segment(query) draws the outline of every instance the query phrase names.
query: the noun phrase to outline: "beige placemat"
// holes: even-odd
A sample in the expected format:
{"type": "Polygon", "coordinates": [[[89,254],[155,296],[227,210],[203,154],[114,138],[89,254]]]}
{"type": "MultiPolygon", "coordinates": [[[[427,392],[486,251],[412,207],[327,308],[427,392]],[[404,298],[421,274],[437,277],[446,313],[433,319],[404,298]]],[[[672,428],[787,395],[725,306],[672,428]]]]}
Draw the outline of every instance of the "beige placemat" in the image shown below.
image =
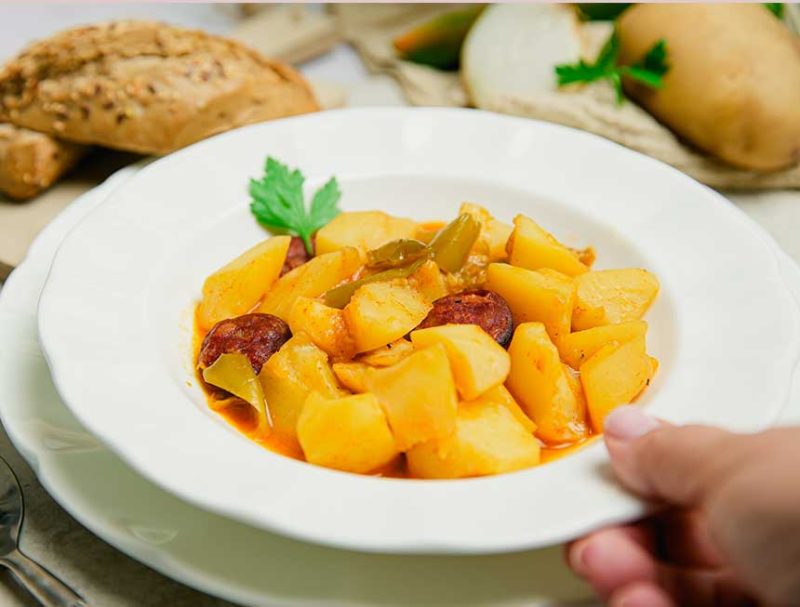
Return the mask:
{"type": "MultiPolygon", "coordinates": [[[[768,174],[736,169],[696,151],[681,141],[670,131],[637,105],[629,101],[619,107],[609,86],[603,82],[576,89],[525,96],[498,96],[489,100],[482,109],[558,123],[595,133],[669,164],[710,186],[723,189],[755,190],[800,188],[800,166],[768,174]]],[[[410,103],[417,105],[462,106],[470,104],[468,95],[456,73],[444,72],[400,60],[393,49],[392,40],[400,33],[439,14],[453,10],[455,5],[395,5],[345,4],[334,7],[343,35],[359,50],[365,63],[370,69],[390,74],[397,79],[410,103]]],[[[608,23],[589,23],[582,26],[588,57],[594,57],[612,30],[608,23]]]]}

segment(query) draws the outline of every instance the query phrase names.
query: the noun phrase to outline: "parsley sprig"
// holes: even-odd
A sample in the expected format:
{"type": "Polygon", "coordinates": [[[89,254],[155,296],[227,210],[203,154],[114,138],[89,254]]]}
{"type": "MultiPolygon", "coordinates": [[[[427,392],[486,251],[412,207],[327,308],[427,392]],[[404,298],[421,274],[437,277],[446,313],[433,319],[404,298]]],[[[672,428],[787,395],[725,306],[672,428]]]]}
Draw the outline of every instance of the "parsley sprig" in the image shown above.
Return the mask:
{"type": "Polygon", "coordinates": [[[587,83],[603,79],[610,80],[616,92],[618,105],[622,103],[624,99],[622,84],[622,77],[626,76],[653,88],[661,88],[663,84],[663,75],[668,71],[666,42],[662,39],[655,43],[641,61],[629,66],[622,66],[617,64],[619,53],[619,39],[615,31],[601,50],[595,62],[591,64],[581,60],[575,64],[562,64],[555,67],[555,71],[559,86],[578,82],[587,83]]]}
{"type": "Polygon", "coordinates": [[[312,234],[331,221],[340,211],[338,204],[341,194],[335,177],[331,179],[315,192],[309,208],[305,202],[303,189],[305,178],[298,169],[292,170],[274,158],[268,157],[265,164],[264,175],[260,180],[251,179],[249,185],[251,200],[250,208],[259,223],[272,230],[294,234],[301,238],[309,254],[313,254],[311,239],[312,234]]]}

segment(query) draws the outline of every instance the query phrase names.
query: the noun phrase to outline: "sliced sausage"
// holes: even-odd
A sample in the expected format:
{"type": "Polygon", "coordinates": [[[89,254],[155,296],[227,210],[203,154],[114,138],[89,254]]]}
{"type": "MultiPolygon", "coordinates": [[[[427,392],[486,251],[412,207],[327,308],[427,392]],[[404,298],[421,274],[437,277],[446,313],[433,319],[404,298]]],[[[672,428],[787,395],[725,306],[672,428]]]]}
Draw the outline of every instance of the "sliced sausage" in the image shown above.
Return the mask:
{"type": "Polygon", "coordinates": [[[513,332],[513,322],[510,308],[505,300],[495,292],[487,290],[473,290],[447,296],[434,301],[432,310],[418,328],[423,328],[448,324],[476,324],[482,328],[500,344],[505,347],[510,342],[513,332]]]}
{"type": "MultiPolygon", "coordinates": [[[[312,257],[308,253],[301,238],[297,236],[292,236],[281,272],[281,276],[307,262],[312,257]]],[[[315,237],[312,236],[312,249],[315,244],[315,237]]]]}
{"type": "Polygon", "coordinates": [[[221,321],[212,328],[203,340],[198,357],[198,364],[201,369],[212,365],[219,356],[225,353],[241,353],[247,356],[255,372],[260,372],[262,365],[292,336],[289,327],[281,318],[268,314],[253,313],[221,321]]]}

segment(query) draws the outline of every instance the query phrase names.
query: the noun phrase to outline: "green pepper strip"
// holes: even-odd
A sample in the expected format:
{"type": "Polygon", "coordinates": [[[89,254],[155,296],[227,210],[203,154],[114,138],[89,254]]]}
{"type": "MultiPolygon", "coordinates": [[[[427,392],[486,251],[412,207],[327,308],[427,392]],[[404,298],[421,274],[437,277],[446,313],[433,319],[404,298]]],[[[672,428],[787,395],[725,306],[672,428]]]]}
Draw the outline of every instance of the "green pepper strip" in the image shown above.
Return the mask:
{"type": "Polygon", "coordinates": [[[433,259],[443,270],[453,273],[461,269],[465,263],[474,244],[480,235],[481,225],[475,218],[468,214],[464,213],[439,231],[429,245],[433,252],[433,259]]]}
{"type": "Polygon", "coordinates": [[[357,289],[366,284],[376,282],[408,277],[418,270],[426,260],[426,258],[421,258],[407,266],[394,268],[368,276],[355,281],[338,286],[326,292],[324,297],[326,305],[340,309],[346,306],[357,289]]]}

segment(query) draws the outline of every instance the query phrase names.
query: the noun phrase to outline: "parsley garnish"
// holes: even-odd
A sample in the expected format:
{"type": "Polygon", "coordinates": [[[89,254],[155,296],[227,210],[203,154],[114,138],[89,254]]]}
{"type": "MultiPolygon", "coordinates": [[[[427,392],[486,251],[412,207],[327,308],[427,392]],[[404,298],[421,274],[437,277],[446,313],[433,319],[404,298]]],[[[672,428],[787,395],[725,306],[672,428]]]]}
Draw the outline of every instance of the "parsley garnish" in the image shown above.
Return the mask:
{"type": "Polygon", "coordinates": [[[309,210],[305,202],[303,188],[305,179],[302,173],[296,169],[292,170],[272,157],[267,157],[263,176],[260,180],[250,179],[249,192],[252,199],[250,206],[251,211],[259,223],[272,230],[291,233],[301,238],[309,254],[313,254],[311,239],[312,234],[332,220],[340,211],[337,205],[341,194],[335,176],[314,193],[309,210]]]}
{"type": "Polygon", "coordinates": [[[764,6],[778,18],[782,19],[785,11],[784,10],[785,8],[783,3],[765,3],[764,6]]]}
{"type": "Polygon", "coordinates": [[[642,60],[630,66],[621,66],[617,64],[619,52],[619,39],[615,31],[603,47],[594,63],[590,64],[582,60],[575,64],[564,64],[554,67],[559,87],[576,82],[587,83],[603,79],[609,80],[614,87],[617,97],[617,103],[621,104],[624,99],[622,84],[622,77],[627,76],[653,88],[661,88],[663,84],[663,76],[669,68],[666,59],[667,52],[665,39],[659,40],[646,54],[642,60]]]}

